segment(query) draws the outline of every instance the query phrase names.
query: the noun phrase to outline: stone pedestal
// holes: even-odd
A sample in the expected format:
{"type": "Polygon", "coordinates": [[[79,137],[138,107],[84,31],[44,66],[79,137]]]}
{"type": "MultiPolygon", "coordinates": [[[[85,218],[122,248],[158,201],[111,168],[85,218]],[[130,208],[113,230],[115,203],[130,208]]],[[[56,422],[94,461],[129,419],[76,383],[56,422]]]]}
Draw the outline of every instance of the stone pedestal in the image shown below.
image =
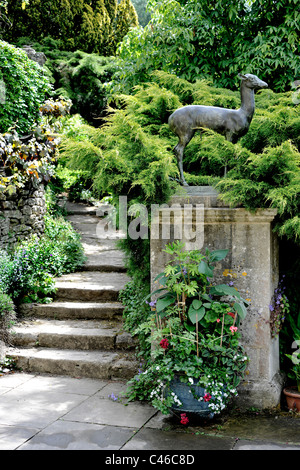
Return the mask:
{"type": "Polygon", "coordinates": [[[266,408],[275,406],[279,403],[282,387],[282,381],[279,369],[279,348],[278,339],[271,338],[269,322],[269,305],[278,282],[278,242],[272,230],[272,223],[277,210],[265,209],[251,213],[243,208],[231,208],[223,204],[215,190],[210,187],[186,187],[169,201],[168,205],[161,206],[153,216],[151,227],[151,272],[153,288],[157,288],[153,281],[156,275],[162,271],[169,258],[163,251],[166,244],[177,239],[185,241],[187,249],[228,249],[228,256],[215,267],[215,283],[228,283],[232,281],[244,298],[252,300],[247,315],[241,326],[242,342],[250,359],[248,374],[239,388],[238,406],[245,408],[249,407],[266,408]]]}

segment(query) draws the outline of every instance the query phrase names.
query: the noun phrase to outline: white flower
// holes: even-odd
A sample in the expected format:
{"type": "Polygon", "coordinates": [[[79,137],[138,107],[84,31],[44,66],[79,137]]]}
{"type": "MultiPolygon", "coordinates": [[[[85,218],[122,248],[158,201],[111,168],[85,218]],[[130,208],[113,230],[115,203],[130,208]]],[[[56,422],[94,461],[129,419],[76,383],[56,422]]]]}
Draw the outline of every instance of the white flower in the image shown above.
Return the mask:
{"type": "Polygon", "coordinates": [[[159,366],[158,367],[157,365],[156,370],[159,370],[159,366]]]}
{"type": "Polygon", "coordinates": [[[193,378],[190,378],[188,379],[191,384],[193,385],[194,383],[193,378]]]}

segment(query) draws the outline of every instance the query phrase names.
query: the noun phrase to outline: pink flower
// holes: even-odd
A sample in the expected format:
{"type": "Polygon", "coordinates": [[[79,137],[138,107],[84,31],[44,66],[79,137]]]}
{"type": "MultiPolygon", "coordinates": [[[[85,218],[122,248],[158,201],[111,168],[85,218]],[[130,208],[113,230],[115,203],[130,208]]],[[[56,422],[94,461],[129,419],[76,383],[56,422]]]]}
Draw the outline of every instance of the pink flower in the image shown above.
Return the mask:
{"type": "Polygon", "coordinates": [[[165,338],[160,341],[160,345],[163,349],[167,349],[169,345],[169,343],[167,339],[165,338]]]}
{"type": "Polygon", "coordinates": [[[217,321],[218,324],[220,321],[219,317],[216,321],[217,321]]]}
{"type": "Polygon", "coordinates": [[[239,329],[237,327],[233,326],[232,326],[229,328],[232,333],[233,335],[234,333],[235,332],[239,329]]]}
{"type": "Polygon", "coordinates": [[[189,423],[189,420],[187,416],[186,417],[186,413],[183,413],[180,415],[181,419],[181,424],[185,425],[189,423]]]}
{"type": "Polygon", "coordinates": [[[212,398],[210,394],[208,393],[206,393],[203,398],[204,398],[205,403],[206,402],[210,401],[211,397],[212,398]]]}

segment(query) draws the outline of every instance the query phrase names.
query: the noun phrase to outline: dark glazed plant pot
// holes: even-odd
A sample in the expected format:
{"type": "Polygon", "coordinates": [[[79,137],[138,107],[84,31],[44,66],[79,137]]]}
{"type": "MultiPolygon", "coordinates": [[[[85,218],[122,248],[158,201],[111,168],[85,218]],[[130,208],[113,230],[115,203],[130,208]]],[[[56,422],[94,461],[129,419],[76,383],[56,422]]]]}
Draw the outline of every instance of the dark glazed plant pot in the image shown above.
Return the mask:
{"type": "Polygon", "coordinates": [[[193,415],[197,417],[200,417],[212,419],[214,417],[214,413],[209,409],[209,402],[205,402],[204,400],[198,401],[201,396],[203,398],[206,393],[205,389],[197,385],[192,385],[185,383],[181,382],[179,378],[176,378],[171,381],[169,390],[168,390],[167,394],[174,392],[182,404],[182,406],[176,405],[178,404],[173,404],[171,410],[175,413],[188,413],[193,415]],[[191,389],[194,389],[192,394],[191,389]]]}
{"type": "Polygon", "coordinates": [[[298,391],[297,391],[296,387],[288,387],[284,389],[283,392],[286,398],[287,404],[289,409],[292,410],[300,412],[300,392],[298,391]]]}

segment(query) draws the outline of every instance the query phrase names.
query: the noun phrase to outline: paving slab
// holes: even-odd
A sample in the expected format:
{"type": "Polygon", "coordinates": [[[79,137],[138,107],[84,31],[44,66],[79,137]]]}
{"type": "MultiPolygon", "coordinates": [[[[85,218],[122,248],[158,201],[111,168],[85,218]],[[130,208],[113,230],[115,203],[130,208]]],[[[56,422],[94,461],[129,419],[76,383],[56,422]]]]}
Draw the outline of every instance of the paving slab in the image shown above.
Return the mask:
{"type": "Polygon", "coordinates": [[[177,451],[175,452],[186,450],[190,451],[209,450],[231,450],[235,443],[235,438],[223,438],[214,436],[198,435],[173,431],[164,431],[155,429],[143,428],[121,449],[124,450],[142,450],[140,451],[149,450],[160,450],[177,451]]]}
{"type": "Polygon", "coordinates": [[[0,410],[0,425],[4,425],[28,428],[41,429],[56,420],[86,399],[85,395],[68,394],[55,391],[46,393],[42,393],[37,389],[32,389],[26,393],[19,389],[1,395],[0,410]]]}
{"type": "Polygon", "coordinates": [[[10,425],[0,425],[0,450],[15,450],[25,442],[36,435],[40,429],[37,428],[12,426],[10,425]]]}
{"type": "Polygon", "coordinates": [[[108,426],[88,423],[73,422],[69,422],[62,420],[58,420],[50,425],[40,432],[27,442],[19,447],[18,450],[118,450],[132,437],[133,433],[132,428],[108,426]]]}
{"type": "Polygon", "coordinates": [[[238,441],[237,441],[233,450],[244,450],[246,451],[253,450],[255,451],[260,450],[264,451],[269,450],[275,451],[284,450],[300,450],[300,444],[299,446],[295,446],[287,444],[279,444],[275,442],[264,442],[260,440],[248,441],[250,440],[240,440],[238,441]]]}
{"type": "Polygon", "coordinates": [[[91,397],[79,406],[69,412],[64,416],[64,420],[73,421],[78,421],[88,423],[93,423],[114,426],[126,426],[130,428],[138,429],[153,416],[157,412],[154,408],[147,404],[139,402],[125,403],[125,404],[99,395],[91,397]]]}
{"type": "Polygon", "coordinates": [[[223,436],[231,435],[239,439],[248,439],[253,440],[257,439],[263,442],[267,438],[270,442],[279,444],[290,445],[300,445],[300,418],[294,417],[288,414],[282,415],[279,413],[267,416],[263,413],[259,413],[251,416],[246,415],[235,417],[230,415],[219,428],[219,433],[223,436]]]}
{"type": "Polygon", "coordinates": [[[109,381],[90,378],[81,378],[79,377],[75,378],[64,376],[41,375],[27,374],[21,372],[6,376],[0,377],[0,387],[3,382],[10,386],[10,396],[16,396],[17,394],[30,396],[32,391],[36,391],[41,394],[57,392],[59,393],[81,395],[88,397],[100,391],[104,388],[108,386],[109,381]],[[24,377],[22,381],[12,380],[10,379],[18,378],[19,376],[24,377]]]}

